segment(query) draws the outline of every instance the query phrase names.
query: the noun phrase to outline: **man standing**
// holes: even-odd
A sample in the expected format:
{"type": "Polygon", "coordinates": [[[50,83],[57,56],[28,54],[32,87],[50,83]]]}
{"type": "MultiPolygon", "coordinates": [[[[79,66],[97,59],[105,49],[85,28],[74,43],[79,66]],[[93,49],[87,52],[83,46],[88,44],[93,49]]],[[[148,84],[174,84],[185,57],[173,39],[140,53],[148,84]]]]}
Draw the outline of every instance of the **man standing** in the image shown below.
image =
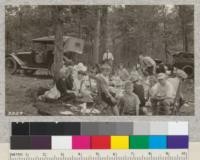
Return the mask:
{"type": "Polygon", "coordinates": [[[156,63],[151,57],[147,56],[140,55],[139,57],[139,61],[141,68],[143,72],[149,74],[147,75],[152,75],[156,73],[156,63]]]}
{"type": "Polygon", "coordinates": [[[105,53],[103,55],[103,62],[109,64],[111,66],[112,66],[114,59],[113,55],[109,50],[108,48],[105,53]]]}

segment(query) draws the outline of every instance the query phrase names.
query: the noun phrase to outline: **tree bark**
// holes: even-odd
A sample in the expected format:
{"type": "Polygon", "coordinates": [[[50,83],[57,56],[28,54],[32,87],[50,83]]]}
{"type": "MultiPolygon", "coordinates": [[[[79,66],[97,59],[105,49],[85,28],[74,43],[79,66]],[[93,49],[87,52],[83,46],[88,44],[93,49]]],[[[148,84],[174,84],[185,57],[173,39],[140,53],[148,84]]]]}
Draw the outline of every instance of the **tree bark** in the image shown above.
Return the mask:
{"type": "Polygon", "coordinates": [[[101,15],[101,10],[102,9],[98,8],[97,13],[97,18],[96,31],[95,36],[94,51],[94,60],[95,64],[98,64],[99,62],[99,53],[100,39],[100,35],[101,21],[100,23],[101,15]]]}
{"type": "Polygon", "coordinates": [[[184,6],[180,6],[179,9],[179,14],[181,21],[182,32],[183,46],[183,51],[187,52],[188,50],[188,43],[187,30],[186,29],[187,25],[185,19],[185,11],[184,6]]]}
{"type": "Polygon", "coordinates": [[[19,12],[19,48],[22,49],[22,17],[23,15],[21,9],[19,12]]]}
{"type": "Polygon", "coordinates": [[[167,40],[166,35],[167,37],[166,32],[166,9],[164,4],[163,9],[163,25],[164,39],[164,45],[165,59],[165,64],[168,64],[168,53],[167,49],[168,47],[167,40]]]}
{"type": "Polygon", "coordinates": [[[63,41],[63,27],[62,10],[63,10],[62,6],[56,6],[55,9],[53,9],[54,20],[55,24],[55,38],[54,55],[54,62],[53,66],[54,78],[56,81],[59,77],[59,72],[63,64],[63,54],[64,50],[63,41]]]}

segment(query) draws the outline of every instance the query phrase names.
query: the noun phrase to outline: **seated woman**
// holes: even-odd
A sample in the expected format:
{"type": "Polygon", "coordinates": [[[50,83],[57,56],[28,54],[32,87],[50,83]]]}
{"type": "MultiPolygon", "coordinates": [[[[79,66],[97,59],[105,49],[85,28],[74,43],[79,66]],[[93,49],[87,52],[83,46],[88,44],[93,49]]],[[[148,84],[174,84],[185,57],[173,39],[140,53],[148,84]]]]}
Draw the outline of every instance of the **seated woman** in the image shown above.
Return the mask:
{"type": "Polygon", "coordinates": [[[81,63],[77,65],[76,68],[76,72],[77,72],[74,77],[74,84],[73,82],[74,87],[73,88],[76,93],[76,94],[78,98],[90,98],[91,100],[91,93],[89,89],[88,90],[87,81],[87,77],[86,70],[87,72],[87,67],[85,66],[81,63]]]}
{"type": "Polygon", "coordinates": [[[75,98],[75,93],[76,92],[72,91],[73,87],[72,70],[72,68],[70,67],[62,67],[59,72],[59,77],[55,82],[54,86],[49,90],[47,90],[44,94],[39,96],[38,99],[44,101],[54,102],[55,100],[59,100],[59,99],[63,101],[67,101],[72,100],[75,98]]]}
{"type": "Polygon", "coordinates": [[[134,92],[133,94],[133,83],[131,81],[127,81],[125,84],[124,94],[123,97],[121,97],[118,107],[120,112],[120,115],[139,115],[139,111],[140,101],[138,97],[134,92]]]}
{"type": "Polygon", "coordinates": [[[72,78],[73,69],[71,67],[67,67],[65,70],[63,69],[60,70],[60,76],[56,82],[56,86],[57,88],[60,92],[61,96],[60,98],[61,100],[66,102],[67,101],[74,100],[76,96],[75,97],[75,92],[73,90],[73,76],[72,78]]]}

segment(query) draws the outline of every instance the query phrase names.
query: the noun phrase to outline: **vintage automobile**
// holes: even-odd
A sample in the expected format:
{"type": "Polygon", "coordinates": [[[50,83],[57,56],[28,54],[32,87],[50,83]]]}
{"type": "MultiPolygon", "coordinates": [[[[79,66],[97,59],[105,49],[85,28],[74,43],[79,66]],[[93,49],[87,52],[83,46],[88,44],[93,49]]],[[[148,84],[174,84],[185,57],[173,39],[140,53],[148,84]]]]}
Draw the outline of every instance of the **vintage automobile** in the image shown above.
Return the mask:
{"type": "MultiPolygon", "coordinates": [[[[22,52],[12,53],[6,56],[6,69],[8,72],[12,74],[17,73],[18,70],[23,70],[25,74],[32,74],[36,71],[40,69],[47,69],[50,74],[52,66],[54,57],[54,46],[55,36],[45,36],[47,37],[42,37],[34,39],[32,39],[32,47],[31,51],[27,52],[22,52]]],[[[83,52],[84,44],[84,40],[78,38],[67,36],[63,36],[64,54],[64,60],[66,57],[72,59],[78,54],[82,54],[83,52]]]]}
{"type": "Polygon", "coordinates": [[[193,53],[183,52],[179,52],[175,54],[173,54],[173,66],[175,67],[183,70],[187,73],[188,77],[189,78],[193,78],[194,74],[194,55],[193,53]]]}

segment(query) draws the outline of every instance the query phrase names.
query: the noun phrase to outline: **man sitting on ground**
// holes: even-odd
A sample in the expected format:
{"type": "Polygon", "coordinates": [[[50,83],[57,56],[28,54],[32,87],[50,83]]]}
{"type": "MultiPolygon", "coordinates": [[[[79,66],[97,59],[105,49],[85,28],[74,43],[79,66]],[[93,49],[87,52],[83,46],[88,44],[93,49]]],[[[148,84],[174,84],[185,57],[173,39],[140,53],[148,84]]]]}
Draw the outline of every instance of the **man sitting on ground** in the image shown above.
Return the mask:
{"type": "Polygon", "coordinates": [[[115,115],[119,115],[119,113],[118,108],[116,104],[117,104],[117,102],[114,96],[114,94],[113,96],[109,90],[109,77],[111,72],[111,68],[108,64],[104,64],[101,68],[101,73],[97,75],[97,79],[99,80],[100,84],[101,94],[102,100],[108,104],[108,105],[112,107],[113,112],[115,115]]]}
{"type": "Polygon", "coordinates": [[[170,110],[170,106],[173,102],[174,99],[176,95],[174,88],[171,83],[167,81],[167,77],[166,74],[162,73],[159,73],[157,77],[158,81],[152,88],[150,92],[151,92],[151,96],[150,99],[152,104],[153,110],[153,115],[167,115],[171,114],[170,110]]]}

